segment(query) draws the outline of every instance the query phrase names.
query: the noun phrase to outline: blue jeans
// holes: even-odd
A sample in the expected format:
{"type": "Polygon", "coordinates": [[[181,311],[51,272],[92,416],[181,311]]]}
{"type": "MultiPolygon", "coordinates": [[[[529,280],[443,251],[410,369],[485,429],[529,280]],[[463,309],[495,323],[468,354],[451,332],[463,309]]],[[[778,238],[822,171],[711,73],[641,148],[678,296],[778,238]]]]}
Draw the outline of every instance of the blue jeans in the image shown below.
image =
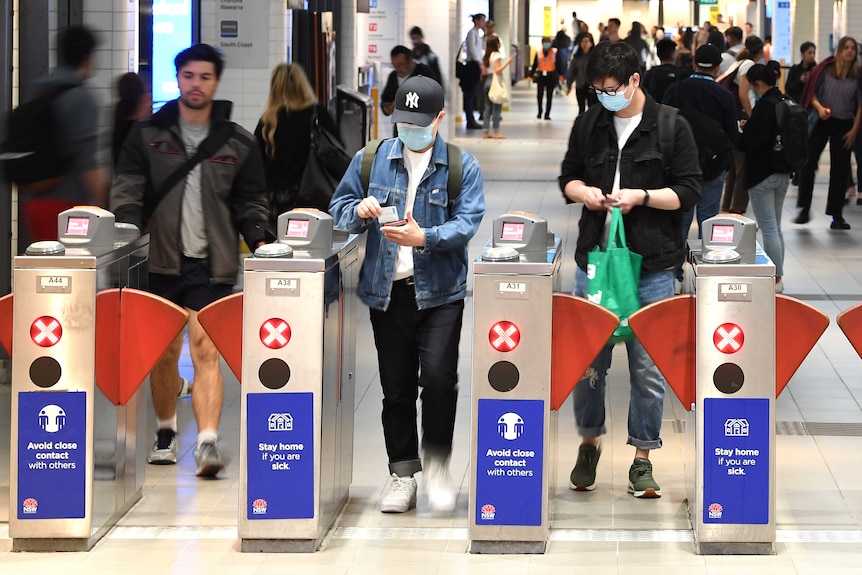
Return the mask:
{"type": "Polygon", "coordinates": [[[762,235],[763,248],[776,267],[776,277],[782,277],[785,247],[781,225],[781,219],[782,209],[789,183],[789,174],[781,173],[774,173],[748,190],[751,206],[762,235]]]}
{"type": "MultiPolygon", "coordinates": [[[[635,339],[626,343],[630,375],[630,399],[628,417],[628,436],[627,443],[639,449],[651,450],[662,447],[660,435],[666,381],[639,341],[635,339]]],[[[606,433],[605,418],[605,393],[607,372],[611,365],[613,344],[604,347],[573,390],[575,420],[579,434],[584,438],[595,438],[606,433]]],[[[640,279],[638,294],[643,306],[674,296],[674,270],[666,270],[658,272],[643,274],[640,279]]],[[[578,266],[575,276],[575,296],[587,296],[587,273],[578,266]]]]}
{"type": "Polygon", "coordinates": [[[493,79],[493,74],[487,74],[484,86],[484,91],[485,107],[483,117],[483,127],[485,132],[489,132],[489,127],[493,127],[494,132],[499,132],[502,108],[502,104],[496,104],[490,101],[488,97],[489,90],[493,79]]]}
{"type": "MultiPolygon", "coordinates": [[[[720,175],[712,179],[703,181],[701,197],[696,207],[697,212],[698,234],[698,239],[702,239],[702,225],[705,220],[718,214],[720,208],[722,193],[724,186],[726,172],[722,172],[720,175]]],[[[692,222],[694,218],[694,209],[684,213],[683,218],[683,240],[687,239],[692,222]]]]}

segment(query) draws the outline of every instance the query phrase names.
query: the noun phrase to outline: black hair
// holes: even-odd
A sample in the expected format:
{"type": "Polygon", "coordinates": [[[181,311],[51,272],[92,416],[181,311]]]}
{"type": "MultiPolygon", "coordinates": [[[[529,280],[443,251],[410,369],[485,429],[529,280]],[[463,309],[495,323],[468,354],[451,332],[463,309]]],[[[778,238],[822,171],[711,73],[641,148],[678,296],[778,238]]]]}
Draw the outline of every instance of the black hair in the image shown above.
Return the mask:
{"type": "Polygon", "coordinates": [[[737,60],[743,60],[748,59],[755,60],[762,54],[764,46],[763,40],[759,37],[755,35],[750,35],[745,39],[744,48],[737,56],[737,60]]]}
{"type": "Polygon", "coordinates": [[[816,49],[816,45],[812,42],[810,41],[806,41],[801,44],[800,49],[800,53],[804,55],[804,53],[808,51],[809,49],[814,48],[816,49]]]}
{"type": "Polygon", "coordinates": [[[575,45],[580,45],[581,40],[585,38],[589,38],[590,40],[590,44],[594,46],[594,39],[592,34],[588,32],[580,32],[576,37],[574,41],[575,45]]]}
{"type": "Polygon", "coordinates": [[[611,18],[608,20],[608,24],[613,23],[618,27],[622,26],[621,25],[621,22],[619,18],[611,18]]]}
{"type": "Polygon", "coordinates": [[[485,18],[486,17],[485,14],[481,13],[476,13],[471,16],[472,20],[474,23],[481,18],[485,18]]]}
{"type": "Polygon", "coordinates": [[[220,79],[224,66],[224,59],[220,51],[216,48],[210,45],[202,43],[197,43],[177,54],[174,61],[177,74],[179,74],[181,69],[191,62],[196,61],[210,62],[214,64],[217,79],[220,79]]]}
{"type": "Polygon", "coordinates": [[[81,26],[72,26],[60,32],[58,39],[58,58],[60,62],[73,68],[77,68],[81,66],[86,59],[91,55],[97,43],[96,38],[92,32],[86,28],[81,26]]]}
{"type": "Polygon", "coordinates": [[[390,57],[393,58],[399,55],[403,55],[409,60],[413,59],[413,54],[411,50],[405,46],[401,45],[397,45],[392,49],[390,53],[390,57]]]}
{"type": "Polygon", "coordinates": [[[775,86],[781,75],[781,67],[779,62],[773,60],[763,64],[754,64],[749,70],[746,75],[748,82],[753,85],[757,80],[768,86],[775,86]]]}
{"type": "Polygon", "coordinates": [[[663,38],[656,42],[656,53],[660,61],[664,62],[673,58],[677,45],[671,38],[663,38]]]}
{"type": "Polygon", "coordinates": [[[635,72],[640,72],[640,57],[633,47],[624,42],[611,42],[605,41],[598,44],[590,53],[590,57],[587,63],[586,72],[588,81],[594,84],[607,78],[611,78],[620,83],[628,83],[635,72]]]}
{"type": "Polygon", "coordinates": [[[677,67],[687,71],[693,71],[694,67],[694,56],[691,51],[687,50],[681,50],[677,52],[676,63],[677,67]]]}
{"type": "Polygon", "coordinates": [[[409,36],[413,36],[415,35],[424,38],[424,36],[423,32],[421,28],[417,26],[415,26],[411,28],[409,32],[409,36]]]}
{"type": "Polygon", "coordinates": [[[726,47],[725,35],[721,31],[716,28],[712,28],[709,33],[707,43],[714,46],[721,52],[725,51],[726,47]]]}
{"type": "Polygon", "coordinates": [[[730,44],[735,45],[741,43],[744,35],[743,31],[740,27],[736,26],[732,26],[727,28],[724,34],[727,37],[730,44]]]}

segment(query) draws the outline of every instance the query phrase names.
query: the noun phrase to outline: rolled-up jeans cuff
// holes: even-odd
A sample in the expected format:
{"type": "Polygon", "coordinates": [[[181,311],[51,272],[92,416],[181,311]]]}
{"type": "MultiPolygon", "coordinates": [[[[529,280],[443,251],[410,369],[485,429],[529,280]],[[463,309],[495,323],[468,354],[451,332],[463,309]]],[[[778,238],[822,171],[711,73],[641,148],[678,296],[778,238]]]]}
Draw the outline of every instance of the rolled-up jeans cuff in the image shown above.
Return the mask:
{"type": "Polygon", "coordinates": [[[410,477],[422,470],[421,461],[418,458],[409,460],[394,462],[389,462],[389,472],[396,475],[399,477],[410,477]]]}
{"type": "Polygon", "coordinates": [[[662,447],[662,443],[661,439],[653,440],[642,440],[634,438],[629,435],[627,442],[628,445],[632,445],[637,449],[650,450],[659,449],[662,447]]]}
{"type": "Polygon", "coordinates": [[[581,438],[586,439],[594,439],[606,434],[607,434],[607,429],[605,425],[600,427],[578,427],[578,432],[581,438]]]}

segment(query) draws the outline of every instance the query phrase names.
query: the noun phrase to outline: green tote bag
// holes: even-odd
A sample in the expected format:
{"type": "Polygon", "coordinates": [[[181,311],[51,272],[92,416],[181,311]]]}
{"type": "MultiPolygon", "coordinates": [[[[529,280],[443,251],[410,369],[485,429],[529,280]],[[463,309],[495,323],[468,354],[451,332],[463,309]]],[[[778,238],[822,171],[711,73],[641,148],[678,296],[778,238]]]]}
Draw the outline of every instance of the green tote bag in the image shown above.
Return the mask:
{"type": "Polygon", "coordinates": [[[628,317],[640,308],[638,293],[642,256],[630,251],[627,247],[621,209],[615,206],[612,211],[607,247],[603,252],[598,245],[588,255],[587,275],[588,279],[588,299],[594,303],[599,304],[617,315],[620,319],[620,323],[608,342],[614,344],[631,340],[635,337],[628,324],[628,317]]]}

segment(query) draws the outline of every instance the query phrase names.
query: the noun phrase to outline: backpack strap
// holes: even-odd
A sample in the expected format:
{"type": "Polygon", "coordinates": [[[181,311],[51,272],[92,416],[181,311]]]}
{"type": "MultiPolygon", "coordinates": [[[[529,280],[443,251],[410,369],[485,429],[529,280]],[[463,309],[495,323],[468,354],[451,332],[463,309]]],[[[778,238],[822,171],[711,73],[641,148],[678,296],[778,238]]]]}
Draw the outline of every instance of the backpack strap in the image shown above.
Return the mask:
{"type": "Polygon", "coordinates": [[[660,105],[657,127],[658,131],[660,152],[662,156],[662,165],[666,174],[670,174],[675,141],[675,125],[677,118],[678,110],[672,106],[660,105]]]}
{"type": "MultiPolygon", "coordinates": [[[[448,171],[447,188],[448,200],[450,207],[460,194],[463,175],[463,161],[460,148],[453,144],[447,143],[448,164],[448,171]]],[[[360,173],[360,180],[366,196],[368,195],[371,171],[376,154],[383,140],[381,139],[370,140],[366,145],[361,162],[360,173]]]]}

